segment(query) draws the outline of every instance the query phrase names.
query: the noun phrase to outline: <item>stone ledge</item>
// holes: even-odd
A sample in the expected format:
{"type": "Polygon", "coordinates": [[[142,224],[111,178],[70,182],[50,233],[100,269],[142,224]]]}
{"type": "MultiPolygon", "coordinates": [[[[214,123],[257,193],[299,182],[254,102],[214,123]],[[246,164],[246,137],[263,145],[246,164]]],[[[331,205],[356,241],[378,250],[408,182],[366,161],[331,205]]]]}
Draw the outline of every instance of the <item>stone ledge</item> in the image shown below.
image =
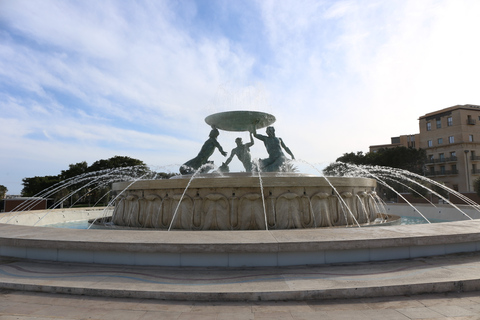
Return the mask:
{"type": "Polygon", "coordinates": [[[420,225],[396,226],[359,228],[335,228],[258,231],[169,231],[82,230],[0,224],[0,246],[12,246],[38,248],[50,248],[79,250],[156,253],[154,252],[173,253],[183,252],[188,253],[229,253],[306,252],[332,250],[349,250],[419,246],[446,245],[454,243],[466,243],[480,241],[480,220],[420,225]]]}

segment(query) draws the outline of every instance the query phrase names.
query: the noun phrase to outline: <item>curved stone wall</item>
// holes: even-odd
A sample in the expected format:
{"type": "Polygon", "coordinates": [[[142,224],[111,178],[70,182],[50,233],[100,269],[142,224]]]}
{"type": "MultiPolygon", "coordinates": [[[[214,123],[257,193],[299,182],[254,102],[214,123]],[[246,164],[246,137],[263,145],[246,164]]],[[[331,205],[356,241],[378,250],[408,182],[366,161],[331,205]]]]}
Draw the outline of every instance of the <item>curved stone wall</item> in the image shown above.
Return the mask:
{"type": "Polygon", "coordinates": [[[457,253],[480,251],[480,220],[430,224],[344,228],[302,229],[258,231],[209,231],[197,232],[191,231],[129,230],[86,230],[40,227],[6,224],[0,223],[0,255],[8,257],[54,261],[126,265],[139,265],[181,267],[240,267],[314,265],[336,263],[345,263],[414,258],[457,253]]]}
{"type": "Polygon", "coordinates": [[[265,173],[261,177],[243,173],[224,175],[204,175],[192,178],[185,176],[167,180],[144,180],[133,183],[129,182],[115,183],[113,189],[118,195],[112,219],[113,224],[124,226],[161,229],[171,229],[192,230],[255,230],[330,227],[370,223],[378,217],[379,210],[374,200],[376,181],[372,179],[343,177],[328,178],[290,173],[265,173]]]}
{"type": "MultiPolygon", "coordinates": [[[[286,266],[360,262],[399,259],[407,259],[439,255],[480,251],[480,220],[427,224],[345,228],[301,229],[258,231],[205,231],[201,232],[185,231],[169,232],[151,229],[139,230],[84,230],[28,226],[48,214],[41,222],[46,222],[47,218],[52,223],[81,218],[86,219],[104,216],[104,209],[92,208],[61,209],[26,212],[16,215],[14,219],[3,219],[0,225],[0,255],[10,257],[51,261],[130,265],[141,265],[179,267],[191,266],[210,267],[227,267],[286,266]]],[[[454,208],[440,205],[431,212],[441,210],[445,219],[458,216],[454,208]]],[[[412,210],[410,206],[405,204],[390,206],[391,212],[412,210]]],[[[1,217],[10,217],[10,213],[2,213],[1,217]]],[[[472,208],[461,208],[465,211],[472,208]]]]}

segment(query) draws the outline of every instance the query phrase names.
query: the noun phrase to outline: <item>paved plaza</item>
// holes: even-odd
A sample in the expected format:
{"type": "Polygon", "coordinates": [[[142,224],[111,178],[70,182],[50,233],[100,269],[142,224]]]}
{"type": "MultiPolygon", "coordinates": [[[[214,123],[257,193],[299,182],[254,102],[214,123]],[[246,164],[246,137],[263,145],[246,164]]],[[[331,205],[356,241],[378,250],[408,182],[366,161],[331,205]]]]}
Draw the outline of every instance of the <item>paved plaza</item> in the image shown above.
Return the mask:
{"type": "Polygon", "coordinates": [[[11,319],[179,319],[229,319],[476,319],[480,319],[480,253],[466,253],[432,257],[391,261],[278,268],[193,268],[104,265],[67,263],[0,257],[0,320],[11,319]]]}
{"type": "Polygon", "coordinates": [[[322,319],[387,319],[391,320],[414,319],[480,319],[480,296],[479,292],[463,293],[429,294],[406,296],[348,299],[340,299],[313,301],[276,301],[254,302],[206,302],[184,301],[167,301],[146,299],[94,297],[71,295],[23,292],[3,290],[0,294],[0,320],[8,320],[19,319],[27,320],[60,319],[96,319],[133,320],[162,319],[193,320],[214,319],[218,320],[271,319],[313,320],[322,319]]]}

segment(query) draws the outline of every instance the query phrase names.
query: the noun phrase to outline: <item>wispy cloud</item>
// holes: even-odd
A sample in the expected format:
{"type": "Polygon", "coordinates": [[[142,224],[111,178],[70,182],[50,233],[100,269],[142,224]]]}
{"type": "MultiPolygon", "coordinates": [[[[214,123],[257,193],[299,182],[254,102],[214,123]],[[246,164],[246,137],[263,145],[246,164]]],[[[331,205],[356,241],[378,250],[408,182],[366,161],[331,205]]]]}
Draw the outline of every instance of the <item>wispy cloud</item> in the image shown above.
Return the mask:
{"type": "MultiPolygon", "coordinates": [[[[43,1],[20,0],[0,2],[0,132],[3,141],[0,163],[5,173],[0,182],[14,192],[19,192],[21,178],[33,175],[55,174],[72,163],[97,160],[119,154],[141,159],[150,164],[181,163],[195,156],[209,132],[203,118],[214,112],[236,109],[254,109],[273,113],[277,118],[277,130],[298,158],[313,162],[330,162],[344,152],[367,150],[369,145],[388,142],[391,136],[417,132],[417,116],[454,104],[477,103],[480,99],[475,77],[480,68],[476,35],[479,25],[480,4],[471,0],[383,1],[202,1],[43,1]]],[[[230,149],[237,134],[222,132],[219,138],[225,149],[230,149]]],[[[256,143],[254,157],[265,157],[263,145],[256,143]]],[[[216,153],[212,158],[218,163],[225,159],[216,153]]]]}

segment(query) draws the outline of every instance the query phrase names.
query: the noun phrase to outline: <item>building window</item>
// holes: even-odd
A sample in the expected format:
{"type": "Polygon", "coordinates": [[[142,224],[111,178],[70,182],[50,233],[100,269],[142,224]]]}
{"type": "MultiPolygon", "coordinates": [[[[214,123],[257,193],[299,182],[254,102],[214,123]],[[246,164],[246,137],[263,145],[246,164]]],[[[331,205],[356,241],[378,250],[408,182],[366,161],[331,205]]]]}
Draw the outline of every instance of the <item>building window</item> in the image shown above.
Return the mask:
{"type": "Polygon", "coordinates": [[[439,155],[439,159],[442,163],[443,161],[444,163],[445,159],[444,153],[440,153],[439,155]]]}
{"type": "Polygon", "coordinates": [[[445,172],[445,166],[440,166],[440,172],[441,174],[445,174],[446,170],[445,172]]]}
{"type": "Polygon", "coordinates": [[[448,117],[447,120],[447,126],[452,126],[453,125],[453,121],[452,117],[448,117]]]}
{"type": "Polygon", "coordinates": [[[434,163],[434,155],[428,155],[428,160],[430,163],[434,163]]]}
{"type": "Polygon", "coordinates": [[[476,120],[474,119],[472,119],[471,115],[468,115],[467,118],[467,124],[470,125],[474,125],[476,124],[476,120]]]}
{"type": "Polygon", "coordinates": [[[438,138],[437,143],[440,144],[438,145],[443,144],[443,138],[438,138]]]}
{"type": "Polygon", "coordinates": [[[432,140],[429,140],[427,141],[428,147],[432,147],[433,145],[433,144],[432,140]]]}
{"type": "Polygon", "coordinates": [[[441,128],[441,119],[437,119],[436,122],[436,127],[437,129],[441,128]]]}
{"type": "Polygon", "coordinates": [[[431,131],[431,123],[429,122],[427,122],[426,127],[427,131],[431,131]]]}
{"type": "Polygon", "coordinates": [[[474,139],[473,135],[469,135],[469,142],[473,142],[474,140],[474,139]]]}
{"type": "Polygon", "coordinates": [[[400,144],[400,137],[392,137],[391,139],[391,143],[394,144],[400,144]]]}
{"type": "Polygon", "coordinates": [[[458,173],[457,168],[457,166],[455,165],[453,165],[451,166],[452,174],[454,174],[458,173]]]}
{"type": "Polygon", "coordinates": [[[449,143],[454,143],[454,136],[450,136],[448,137],[449,143]]]}
{"type": "Polygon", "coordinates": [[[456,153],[457,152],[454,151],[450,152],[450,156],[452,161],[455,161],[456,159],[456,153]]]}

